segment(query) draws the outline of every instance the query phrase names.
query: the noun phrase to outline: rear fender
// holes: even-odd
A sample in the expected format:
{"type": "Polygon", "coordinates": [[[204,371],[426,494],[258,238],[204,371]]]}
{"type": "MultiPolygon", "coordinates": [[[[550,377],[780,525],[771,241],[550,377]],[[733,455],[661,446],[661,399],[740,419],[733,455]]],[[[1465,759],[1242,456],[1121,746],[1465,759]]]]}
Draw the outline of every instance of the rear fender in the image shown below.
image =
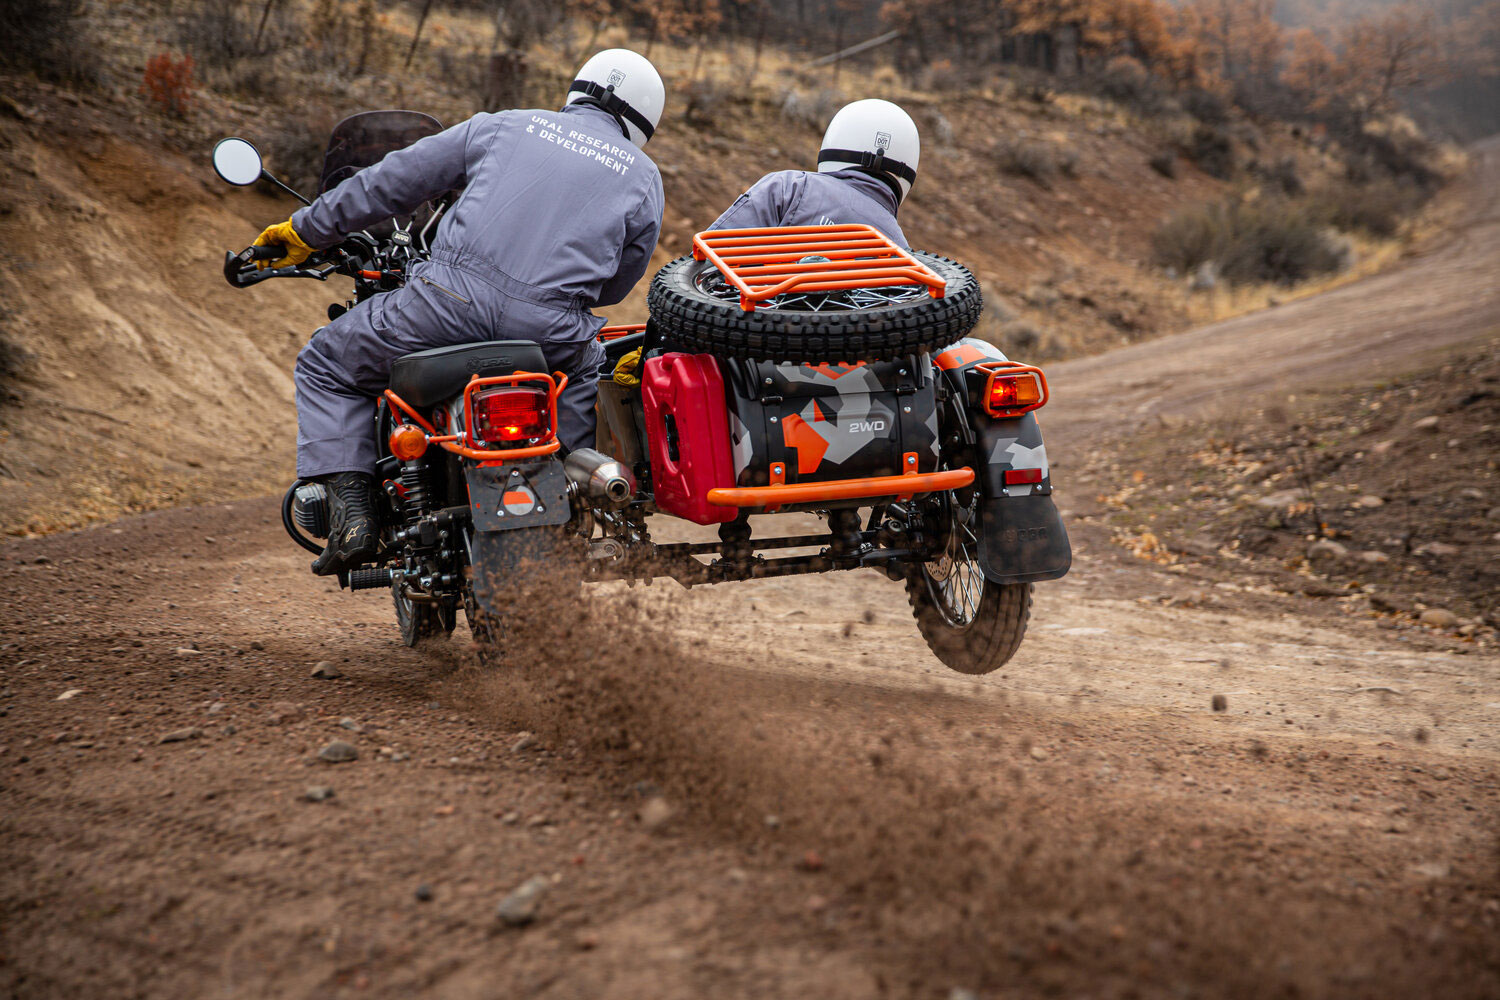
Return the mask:
{"type": "Polygon", "coordinates": [[[562,462],[550,455],[542,458],[498,465],[484,465],[469,461],[463,463],[474,530],[480,532],[565,524],[572,518],[567,491],[567,479],[562,462]]]}
{"type": "Polygon", "coordinates": [[[1051,494],[1050,469],[1035,414],[1029,413],[1018,419],[996,420],[982,414],[976,415],[977,449],[983,465],[976,479],[980,487],[980,564],[987,578],[997,583],[1033,582],[1061,578],[1071,566],[1071,544],[1051,494]],[[1011,469],[1039,469],[1043,475],[1040,484],[1006,484],[1003,477],[1011,469]]]}
{"type": "MultiPolygon", "coordinates": [[[[997,419],[974,407],[965,407],[973,437],[976,462],[976,485],[980,491],[980,565],[987,578],[997,583],[1033,582],[1061,578],[1071,566],[1071,548],[1067,533],[1051,495],[1050,466],[1035,412],[1018,418],[997,419]],[[1041,482],[1006,484],[1005,473],[1014,470],[1040,470],[1041,482]]],[[[964,372],[977,364],[1006,358],[996,347],[968,337],[935,356],[934,361],[959,400],[965,399],[964,372]]]]}

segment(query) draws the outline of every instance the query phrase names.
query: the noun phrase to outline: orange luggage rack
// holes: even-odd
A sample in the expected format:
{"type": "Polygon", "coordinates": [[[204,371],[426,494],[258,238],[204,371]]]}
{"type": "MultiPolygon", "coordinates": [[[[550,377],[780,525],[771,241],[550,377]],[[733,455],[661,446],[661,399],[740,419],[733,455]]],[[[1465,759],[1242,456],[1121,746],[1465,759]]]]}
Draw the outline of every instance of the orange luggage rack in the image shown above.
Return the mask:
{"type": "Polygon", "coordinates": [[[753,311],[756,304],[790,291],[814,292],[924,284],[933,297],[943,297],[946,281],[872,226],[851,224],[722,230],[698,233],[693,239],[695,259],[711,261],[730,284],[740,292],[740,305],[746,311],[753,311]]]}

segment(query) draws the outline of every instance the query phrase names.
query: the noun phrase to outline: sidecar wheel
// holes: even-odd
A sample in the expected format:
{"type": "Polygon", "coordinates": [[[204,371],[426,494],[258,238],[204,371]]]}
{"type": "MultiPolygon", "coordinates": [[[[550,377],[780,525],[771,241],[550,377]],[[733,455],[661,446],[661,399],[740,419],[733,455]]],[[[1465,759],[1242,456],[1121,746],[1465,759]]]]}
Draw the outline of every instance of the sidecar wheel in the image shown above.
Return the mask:
{"type": "Polygon", "coordinates": [[[953,493],[944,505],[949,513],[948,541],[942,554],[935,560],[912,567],[906,579],[907,594],[919,629],[934,654],[950,669],[969,675],[988,674],[1005,664],[1016,652],[1025,634],[1032,601],[1032,583],[996,584],[985,577],[978,562],[977,497],[972,496],[966,508],[953,493]]]}

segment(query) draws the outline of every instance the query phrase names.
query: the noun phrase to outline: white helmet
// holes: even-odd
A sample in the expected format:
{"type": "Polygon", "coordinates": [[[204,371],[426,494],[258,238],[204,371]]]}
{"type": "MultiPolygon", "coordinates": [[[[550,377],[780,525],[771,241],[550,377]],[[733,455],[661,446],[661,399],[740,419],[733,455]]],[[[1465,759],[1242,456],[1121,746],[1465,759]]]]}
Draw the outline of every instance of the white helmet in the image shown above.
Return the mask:
{"type": "Polygon", "coordinates": [[[618,48],[600,51],[583,65],[570,87],[565,104],[584,103],[599,107],[614,116],[632,142],[642,146],[651,138],[660,119],[665,104],[665,88],[659,73],[649,60],[634,51],[618,48]]]}
{"type": "Polygon", "coordinates": [[[915,179],[920,155],[920,142],[916,124],[902,108],[886,100],[864,99],[847,105],[834,115],[827,128],[818,157],[818,171],[823,172],[856,169],[873,174],[890,185],[899,203],[905,199],[915,179]]]}

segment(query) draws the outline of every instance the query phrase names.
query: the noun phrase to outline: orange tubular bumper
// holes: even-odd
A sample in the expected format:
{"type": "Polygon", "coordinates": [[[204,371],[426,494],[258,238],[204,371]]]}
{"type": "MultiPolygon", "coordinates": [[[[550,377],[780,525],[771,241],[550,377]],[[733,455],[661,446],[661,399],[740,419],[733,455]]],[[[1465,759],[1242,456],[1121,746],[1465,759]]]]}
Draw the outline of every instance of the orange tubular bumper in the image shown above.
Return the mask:
{"type": "Polygon", "coordinates": [[[801,484],[785,484],[754,487],[716,488],[709,490],[707,497],[709,503],[721,506],[748,507],[777,507],[789,504],[843,500],[885,496],[903,496],[962,488],[974,482],[975,475],[972,469],[965,468],[928,473],[865,478],[801,484]]]}

